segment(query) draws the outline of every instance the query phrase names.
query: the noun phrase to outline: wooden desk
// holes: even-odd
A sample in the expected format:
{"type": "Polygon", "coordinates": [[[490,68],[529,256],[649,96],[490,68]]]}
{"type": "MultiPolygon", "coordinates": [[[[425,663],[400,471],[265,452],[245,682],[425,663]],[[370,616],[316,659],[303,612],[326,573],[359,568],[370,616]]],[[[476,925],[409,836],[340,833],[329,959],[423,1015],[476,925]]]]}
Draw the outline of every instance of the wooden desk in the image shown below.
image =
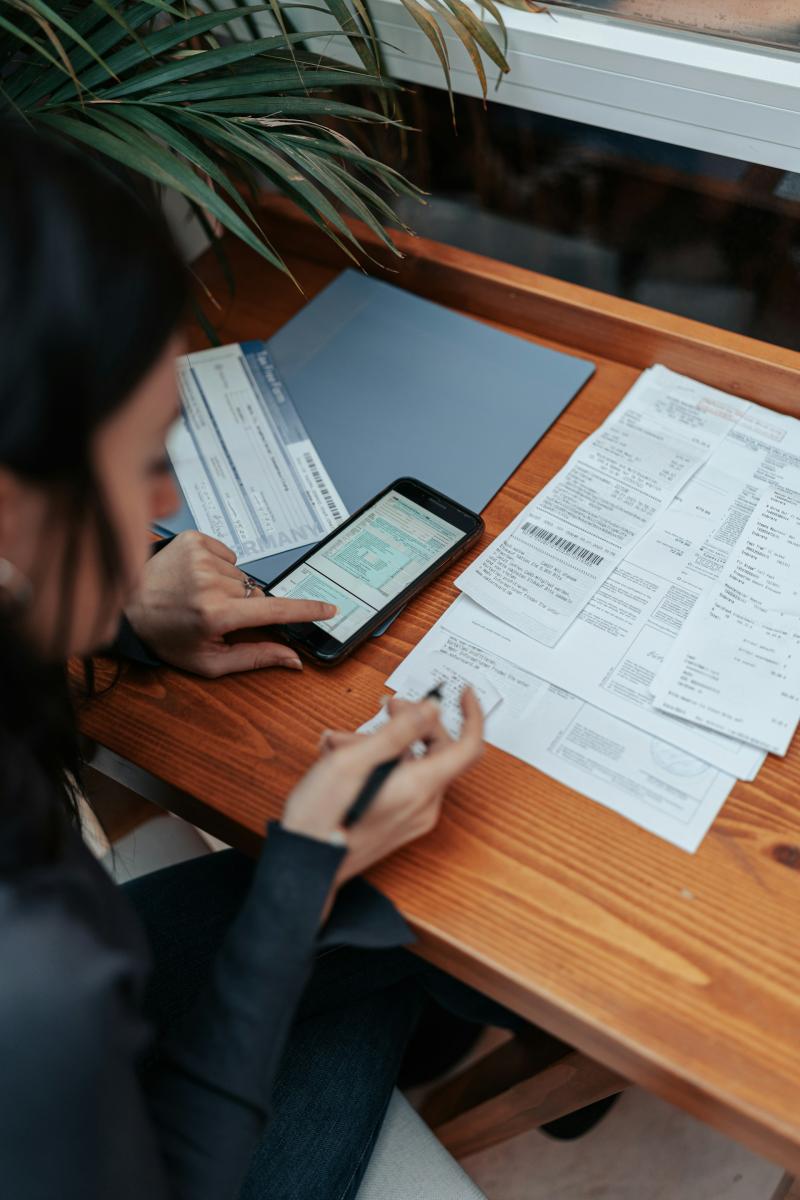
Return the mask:
{"type": "MultiPolygon", "coordinates": [[[[800,1175],[800,812],[800,754],[797,743],[785,761],[770,758],[755,784],[738,784],[697,855],[687,855],[494,748],[450,796],[436,832],[381,866],[373,875],[418,929],[420,952],[628,1078],[690,1111],[800,1175]]],[[[83,729],[105,746],[195,797],[183,803],[186,816],[244,847],[254,847],[268,817],[278,815],[287,791],[314,757],[320,732],[328,726],[355,727],[374,712],[390,672],[454,598],[453,571],[410,606],[388,633],[334,672],[265,672],[211,683],[172,672],[127,669],[121,685],[83,712],[83,729]]],[[[533,339],[592,357],[599,367],[593,379],[485,511],[489,538],[495,536],[623,396],[642,368],[656,361],[767,405],[800,414],[800,354],[778,349],[419,239],[400,239],[409,255],[395,282],[533,339]]],[[[200,274],[223,302],[223,340],[267,337],[301,306],[304,296],[241,247],[230,246],[237,282],[236,299],[229,300],[213,257],[202,261],[200,274]]],[[[310,297],[333,277],[342,261],[311,227],[276,200],[264,212],[267,227],[310,297]]],[[[487,432],[491,427],[491,396],[487,396],[487,432]]]]}

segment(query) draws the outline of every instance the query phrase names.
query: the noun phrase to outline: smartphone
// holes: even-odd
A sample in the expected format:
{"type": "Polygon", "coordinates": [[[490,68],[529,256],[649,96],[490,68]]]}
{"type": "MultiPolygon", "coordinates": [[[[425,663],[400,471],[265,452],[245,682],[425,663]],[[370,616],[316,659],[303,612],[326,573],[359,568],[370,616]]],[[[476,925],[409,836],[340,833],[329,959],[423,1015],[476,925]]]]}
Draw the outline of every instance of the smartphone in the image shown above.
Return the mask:
{"type": "Polygon", "coordinates": [[[480,516],[415,479],[401,477],[357,511],[269,585],[267,595],[320,600],[337,605],[337,616],[326,621],[282,626],[283,636],[299,651],[323,666],[340,662],[478,539],[485,528],[480,516]]]}

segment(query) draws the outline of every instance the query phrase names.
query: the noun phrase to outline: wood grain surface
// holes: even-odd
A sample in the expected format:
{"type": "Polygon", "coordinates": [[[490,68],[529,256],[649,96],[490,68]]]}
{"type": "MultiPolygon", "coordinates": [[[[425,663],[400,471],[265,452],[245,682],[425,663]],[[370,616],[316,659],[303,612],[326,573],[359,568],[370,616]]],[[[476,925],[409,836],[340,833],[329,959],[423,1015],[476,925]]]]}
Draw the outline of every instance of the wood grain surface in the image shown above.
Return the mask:
{"type": "MultiPolygon", "coordinates": [[[[800,887],[800,753],[796,742],[785,761],[770,757],[756,782],[738,785],[696,856],[687,855],[493,747],[450,795],[437,831],[376,869],[372,878],[394,899],[419,932],[419,952],[497,998],[612,1069],[684,1108],[800,1174],[800,961],[797,942],[800,887]]],[[[455,568],[410,605],[388,632],[334,671],[265,672],[209,682],[170,671],[126,668],[119,686],[82,710],[82,727],[91,737],[197,798],[192,817],[217,813],[250,848],[315,753],[325,727],[355,727],[376,711],[386,678],[453,599],[455,568]]],[[[784,410],[800,412],[800,355],[417,239],[403,241],[409,256],[394,280],[546,344],[577,350],[597,361],[597,373],[486,510],[487,537],[493,537],[565,462],[571,452],[624,395],[642,367],[657,360],[784,410]]],[[[219,299],[223,341],[269,336],[302,305],[305,296],[248,252],[230,245],[238,289],[229,300],[215,260],[203,260],[200,274],[219,299]]],[[[308,298],[334,277],[338,267],[306,221],[293,222],[282,202],[274,202],[264,218],[278,245],[294,251],[291,264],[308,298]]],[[[487,430],[491,425],[491,396],[487,396],[487,430]]]]}
{"type": "Polygon", "coordinates": [[[456,1159],[461,1160],[582,1109],[599,1101],[618,1094],[628,1085],[625,1079],[596,1061],[575,1050],[567,1056],[536,1074],[521,1081],[504,1092],[445,1122],[432,1124],[436,1136],[456,1159]]]}

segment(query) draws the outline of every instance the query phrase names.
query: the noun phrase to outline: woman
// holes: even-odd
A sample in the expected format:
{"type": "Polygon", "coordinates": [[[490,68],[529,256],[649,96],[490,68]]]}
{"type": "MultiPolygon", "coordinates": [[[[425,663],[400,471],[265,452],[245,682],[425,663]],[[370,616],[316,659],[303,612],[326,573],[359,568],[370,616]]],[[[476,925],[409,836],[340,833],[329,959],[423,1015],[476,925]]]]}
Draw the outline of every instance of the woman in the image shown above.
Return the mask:
{"type": "MultiPolygon", "coordinates": [[[[388,902],[350,879],[434,825],[444,790],[480,754],[482,717],[474,695],[466,693],[461,741],[448,739],[433,702],[399,707],[387,725],[369,738],[330,733],[323,756],[292,791],[255,867],[233,852],[206,857],[115,890],[72,829],[80,767],[63,663],[111,642],[126,604],[131,623],[152,653],[208,675],[272,664],[299,666],[291,650],[269,642],[227,643],[231,630],[331,616],[328,605],[249,597],[229,552],[209,538],[182,537],[148,562],[147,525],[173,508],[176,499],[164,458],[164,438],[178,411],[174,367],[186,294],[185,272],[166,233],[135,197],[103,170],[19,127],[4,129],[0,193],[0,895],[0,1191],[15,1200],[137,1200],[301,1197],[337,1200],[355,1196],[425,990],[450,986],[398,946],[408,932],[388,902]],[[430,747],[424,760],[409,758],[393,773],[365,818],[345,835],[341,819],[372,768],[423,739],[430,747]]],[[[480,999],[454,986],[454,998],[480,1020],[480,999]]]]}

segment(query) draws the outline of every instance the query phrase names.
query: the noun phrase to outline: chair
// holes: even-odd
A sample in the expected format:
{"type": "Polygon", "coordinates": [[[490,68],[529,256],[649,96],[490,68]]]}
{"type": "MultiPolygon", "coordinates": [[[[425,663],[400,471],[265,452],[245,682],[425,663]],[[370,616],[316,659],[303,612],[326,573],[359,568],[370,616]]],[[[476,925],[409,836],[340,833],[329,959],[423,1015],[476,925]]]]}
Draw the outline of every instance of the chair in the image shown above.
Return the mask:
{"type": "Polygon", "coordinates": [[[383,1125],[356,1200],[487,1200],[484,1195],[445,1149],[403,1096],[395,1090],[390,1102],[383,1125]]]}

